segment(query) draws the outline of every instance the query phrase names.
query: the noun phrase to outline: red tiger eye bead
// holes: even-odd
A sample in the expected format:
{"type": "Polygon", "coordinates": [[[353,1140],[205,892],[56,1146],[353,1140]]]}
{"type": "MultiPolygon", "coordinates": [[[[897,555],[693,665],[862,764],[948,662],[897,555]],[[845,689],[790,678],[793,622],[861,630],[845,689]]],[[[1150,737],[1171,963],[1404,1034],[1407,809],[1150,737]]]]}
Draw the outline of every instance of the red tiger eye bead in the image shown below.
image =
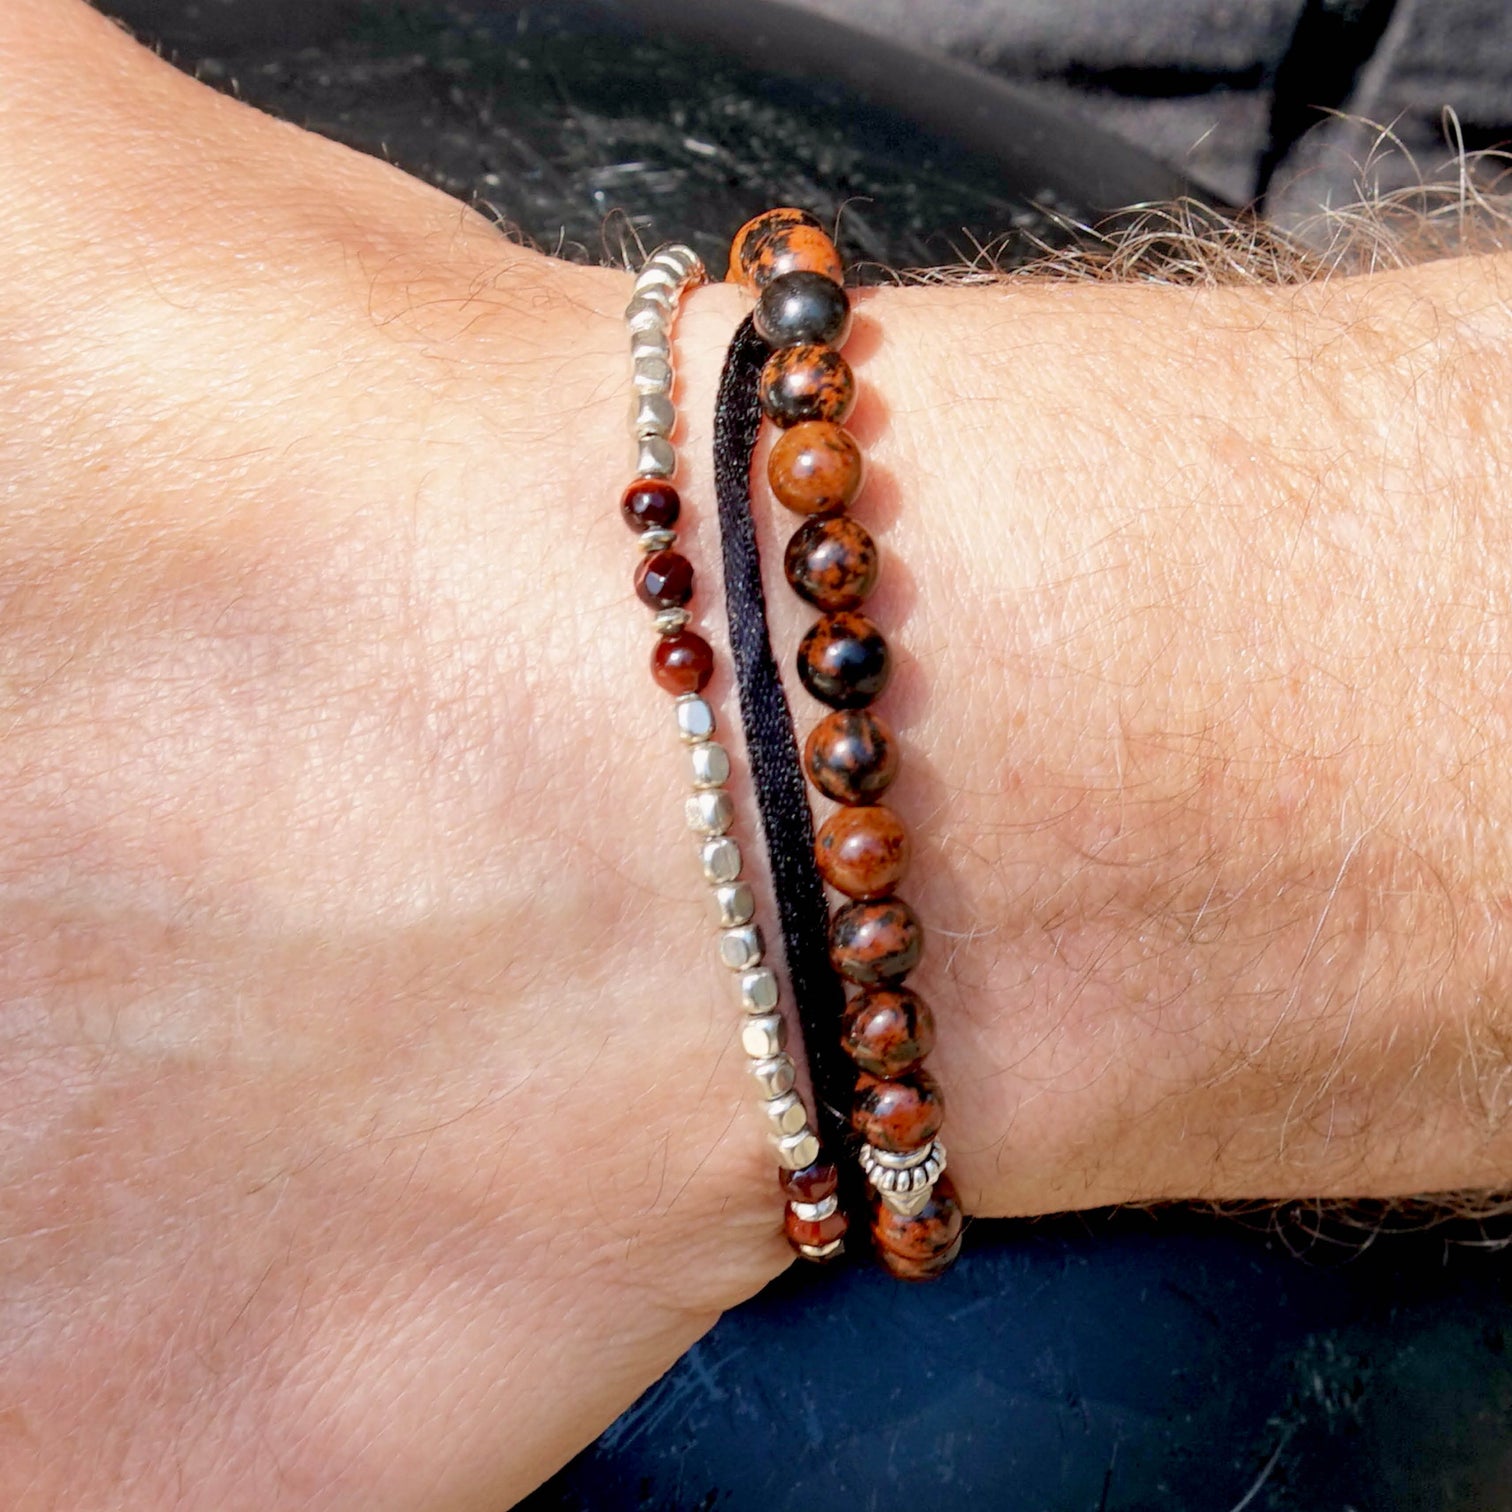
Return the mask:
{"type": "Polygon", "coordinates": [[[785,1213],[785,1231],[791,1243],[815,1246],[823,1246],[845,1235],[848,1225],[845,1214],[838,1210],[824,1218],[810,1220],[798,1218],[790,1206],[785,1213]]]}
{"type": "Polygon", "coordinates": [[[727,281],[736,282],[758,294],[771,280],[791,271],[818,272],[838,283],[843,281],[843,269],[839,255],[817,219],[806,211],[791,207],[779,207],[764,212],[745,223],[733,238],[727,281]]]}
{"type": "Polygon", "coordinates": [[[935,1034],[932,1014],[925,1001],[908,988],[878,987],[862,992],[848,1004],[842,1024],[842,1046],[859,1068],[879,1078],[896,1078],[916,1069],[933,1048],[935,1034]]]}
{"type": "Polygon", "coordinates": [[[655,551],[640,562],[635,575],[635,589],[642,601],[654,609],[680,607],[689,603],[693,593],[694,577],[691,563],[679,553],[669,550],[655,551]]]}
{"type": "Polygon", "coordinates": [[[897,1213],[879,1199],[874,1202],[871,1223],[872,1236],[879,1247],[906,1260],[929,1261],[951,1249],[960,1239],[963,1219],[958,1196],[948,1174],[942,1174],[935,1185],[930,1199],[917,1215],[909,1217],[897,1213]]]}
{"type": "Polygon", "coordinates": [[[855,899],[877,899],[891,894],[906,872],[910,857],[910,841],[906,830],[897,815],[882,804],[838,809],[823,825],[815,840],[815,858],[823,879],[838,891],[855,899]]]}
{"type": "Polygon", "coordinates": [[[639,531],[655,528],[671,528],[678,519],[680,511],[680,497],[676,489],[663,479],[643,479],[635,480],[625,491],[621,505],[623,517],[632,528],[639,531]]]}
{"type": "Polygon", "coordinates": [[[768,460],[768,480],[776,499],[786,507],[800,514],[824,514],[848,508],[860,490],[864,472],[863,456],[853,437],[840,425],[825,420],[803,421],[785,430],[774,445],[768,460]]]}
{"type": "Polygon", "coordinates": [[[702,691],[713,674],[713,651],[702,637],[691,631],[683,630],[670,635],[659,637],[652,656],[652,674],[659,686],[670,693],[677,695],[702,691]]]}
{"type": "Polygon", "coordinates": [[[853,902],[838,910],[832,918],[830,936],[831,959],[837,971],[848,980],[862,986],[897,982],[915,968],[923,952],[923,929],[914,912],[900,898],[890,897],[878,900],[853,902]]]}
{"type": "Polygon", "coordinates": [[[779,1183],[781,1191],[789,1200],[811,1204],[817,1203],[837,1193],[839,1184],[838,1169],[833,1163],[818,1162],[803,1169],[794,1171],[779,1169],[779,1183]]]}
{"type": "Polygon", "coordinates": [[[903,1077],[884,1079],[864,1074],[858,1079],[852,1114],[852,1125],[870,1144],[879,1149],[898,1152],[914,1151],[928,1145],[938,1132],[944,1119],[944,1100],[937,1083],[926,1071],[916,1070],[903,1077]]]}

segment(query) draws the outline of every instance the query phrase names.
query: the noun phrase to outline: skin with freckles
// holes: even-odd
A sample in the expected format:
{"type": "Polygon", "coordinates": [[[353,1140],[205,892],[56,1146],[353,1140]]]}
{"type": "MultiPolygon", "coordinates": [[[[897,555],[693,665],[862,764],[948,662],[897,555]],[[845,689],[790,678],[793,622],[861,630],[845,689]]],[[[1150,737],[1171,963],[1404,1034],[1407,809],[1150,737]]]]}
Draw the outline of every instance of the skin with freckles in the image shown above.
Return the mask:
{"type": "MultiPolygon", "coordinates": [[[[730,979],[712,958],[712,909],[682,822],[683,766],[623,519],[626,275],[550,262],[386,166],[265,119],[179,75],[75,0],[6,0],[0,16],[0,1066],[0,1504],[18,1512],[179,1506],[440,1511],[509,1505],[595,1435],[713,1321],[786,1265],[781,1196],[742,1063],[730,979]]],[[[1512,794],[1507,775],[1509,263],[1492,255],[1290,288],[991,287],[878,290],[859,297],[847,352],[861,395],[848,423],[872,470],[854,511],[886,559],[866,608],[888,632],[887,735],[845,715],[821,755],[841,796],[886,796],[913,838],[907,895],[931,942],[909,985],[931,1004],[953,1179],[966,1212],[1016,1215],[1128,1200],[1405,1193],[1507,1184],[1512,794]]],[[[687,406],[678,535],[695,575],[692,629],[720,652],[709,687],[750,813],[717,597],[706,406],[687,406]]],[[[757,508],[774,641],[801,731],[823,716],[793,668],[813,615],[782,577],[792,514],[763,495],[757,508]]],[[[681,391],[707,394],[750,295],[728,284],[692,294],[678,325],[681,391]]]]}

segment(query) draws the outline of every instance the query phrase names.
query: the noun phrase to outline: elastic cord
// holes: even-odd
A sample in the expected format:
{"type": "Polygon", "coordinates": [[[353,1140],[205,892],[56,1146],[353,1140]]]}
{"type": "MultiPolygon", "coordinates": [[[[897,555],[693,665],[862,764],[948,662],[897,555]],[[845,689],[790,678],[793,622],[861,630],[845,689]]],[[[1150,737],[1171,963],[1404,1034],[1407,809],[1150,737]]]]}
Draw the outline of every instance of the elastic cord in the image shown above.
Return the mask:
{"type": "Polygon", "coordinates": [[[844,990],[829,958],[827,899],[814,857],[814,832],[791,713],[770,645],[759,554],[750,500],[751,460],[762,420],[757,381],[770,351],[747,318],[734,334],[721,376],[715,413],[714,462],[729,627],[744,731],[770,866],[791,986],[814,1088],[816,1121],[825,1156],[840,1166],[842,1207],[851,1215],[859,1211],[860,1184],[854,1160],[843,1158],[850,1141],[847,1119],[855,1072],[840,1046],[840,1025],[845,1006],[844,990]]]}

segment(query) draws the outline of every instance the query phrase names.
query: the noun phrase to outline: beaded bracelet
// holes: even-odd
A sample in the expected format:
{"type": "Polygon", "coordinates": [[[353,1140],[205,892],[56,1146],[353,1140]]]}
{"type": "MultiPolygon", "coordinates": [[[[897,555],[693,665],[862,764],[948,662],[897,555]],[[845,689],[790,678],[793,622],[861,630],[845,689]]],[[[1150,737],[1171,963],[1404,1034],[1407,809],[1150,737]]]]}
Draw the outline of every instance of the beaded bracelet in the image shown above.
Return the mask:
{"type": "Polygon", "coordinates": [[[769,455],[767,478],[777,502],[806,518],[785,547],[784,574],[799,597],[822,612],[798,647],[797,672],[808,693],[832,710],[807,735],[804,768],[812,787],[837,805],[816,834],[815,860],[826,883],[846,899],[830,920],[830,954],[837,973],[860,990],[848,1003],[841,1029],[842,1046],[859,1069],[850,1121],[864,1141],[858,1157],[872,1190],[871,1233],[880,1260],[898,1278],[923,1279],[944,1270],[959,1253],[962,1217],[938,1134],[945,1109],[938,1084],[921,1066],[935,1039],[931,1012],[922,998],[901,984],[919,962],[924,938],[918,917],[894,891],[907,871],[911,843],[901,820],[879,800],[898,772],[897,745],[890,729],[869,707],[886,686],[891,664],[886,640],[858,610],[877,582],[879,555],[870,533],[846,512],[860,491],[864,470],[861,450],[844,424],[857,398],[854,377],[841,352],[852,318],[839,255],[817,220],[799,209],[765,211],[742,227],[733,241],[728,277],[756,295],[753,328],[772,350],[758,385],[762,412],[782,430],[769,455]]]}
{"type": "Polygon", "coordinates": [[[668,245],[654,253],[638,275],[625,315],[630,337],[634,392],[631,423],[637,451],[636,476],[621,497],[622,516],[638,533],[642,557],[633,579],[636,593],[655,613],[651,670],[657,684],[674,695],[677,728],[688,749],[692,794],[686,801],[687,826],[699,837],[701,867],[712,889],[719,927],[718,950],[722,963],[737,975],[743,1016],[741,1040],[775,1147],[785,1205],[784,1231],[797,1254],[814,1261],[832,1260],[843,1251],[846,1218],[837,1205],[838,1172],[824,1160],[809,1112],[795,1084],[796,1066],[786,1050],[786,1021],[779,1009],[780,990],[777,975],[765,963],[752,886],[741,878],[743,863],[739,842],[730,834],[736,811],[726,784],[731,770],[728,750],[716,740],[715,712],[702,695],[714,671],[714,653],[707,640],[688,627],[695,579],[691,562],[674,549],[681,501],[671,481],[677,469],[671,335],[681,295],[707,278],[702,261],[686,246],[668,245]]]}

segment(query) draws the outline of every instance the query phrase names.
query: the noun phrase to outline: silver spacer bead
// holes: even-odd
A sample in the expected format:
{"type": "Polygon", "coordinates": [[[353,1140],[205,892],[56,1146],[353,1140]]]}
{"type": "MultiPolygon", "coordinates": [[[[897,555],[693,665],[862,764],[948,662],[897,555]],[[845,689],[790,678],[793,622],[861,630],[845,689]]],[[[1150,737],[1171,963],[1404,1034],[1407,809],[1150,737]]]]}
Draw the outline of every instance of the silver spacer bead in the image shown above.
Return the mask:
{"type": "Polygon", "coordinates": [[[780,994],[778,979],[771,968],[763,966],[743,973],[740,984],[742,1006],[745,1012],[753,1014],[770,1013],[776,1009],[780,994]]]}
{"type": "Polygon", "coordinates": [[[718,885],[733,882],[739,877],[742,866],[742,858],[738,842],[727,835],[707,840],[700,849],[700,860],[704,876],[712,884],[718,885]]]}
{"type": "Polygon", "coordinates": [[[693,747],[690,753],[691,777],[692,785],[698,788],[717,787],[727,782],[731,774],[731,764],[727,749],[717,742],[705,742],[693,747]]]}
{"type": "Polygon", "coordinates": [[[840,1254],[844,1246],[843,1236],[826,1244],[817,1246],[805,1244],[795,1246],[797,1253],[804,1258],[813,1261],[826,1261],[840,1254]]]}
{"type": "Polygon", "coordinates": [[[782,1015],[774,1013],[745,1019],[741,1031],[742,1048],[751,1060],[764,1060],[776,1056],[785,1049],[786,1037],[786,1024],[782,1015]]]}
{"type": "Polygon", "coordinates": [[[754,894],[748,882],[739,881],[729,884],[721,884],[714,889],[714,897],[720,926],[726,928],[733,928],[749,923],[754,916],[755,906],[754,894]]]}
{"type": "Polygon", "coordinates": [[[894,1212],[906,1218],[918,1217],[933,1196],[933,1184],[923,1186],[907,1192],[883,1190],[879,1193],[882,1203],[894,1212]]]}
{"type": "Polygon", "coordinates": [[[766,1098],[774,1098],[794,1088],[796,1077],[796,1067],[791,1057],[784,1052],[773,1056],[752,1061],[748,1068],[766,1098]]]}
{"type": "Polygon", "coordinates": [[[838,1197],[832,1193],[815,1204],[793,1201],[788,1204],[790,1210],[796,1219],[806,1222],[820,1221],[834,1214],[838,1209],[838,1197]]]}
{"type": "Polygon", "coordinates": [[[731,971],[744,971],[761,963],[764,951],[763,937],[759,928],[756,924],[748,924],[723,931],[720,936],[719,945],[720,958],[731,971]]]}
{"type": "Polygon", "coordinates": [[[675,448],[665,436],[660,435],[640,436],[637,441],[636,475],[640,477],[671,478],[677,469],[677,460],[675,448]]]}
{"type": "Polygon", "coordinates": [[[657,392],[653,393],[638,393],[632,397],[630,425],[632,435],[638,439],[651,436],[670,437],[676,425],[676,411],[670,398],[666,393],[657,392]]]}
{"type": "Polygon", "coordinates": [[[633,385],[635,392],[670,392],[673,380],[671,364],[664,356],[647,356],[634,359],[632,365],[633,385]]]}
{"type": "Polygon", "coordinates": [[[776,1134],[780,1136],[798,1134],[806,1130],[808,1126],[806,1111],[801,1101],[792,1090],[762,1103],[762,1109],[776,1134]]]}
{"type": "Polygon", "coordinates": [[[687,609],[679,607],[660,609],[653,618],[653,625],[657,635],[666,636],[675,634],[685,628],[690,621],[691,615],[687,609]]]}
{"type": "Polygon", "coordinates": [[[676,543],[677,535],[674,530],[661,527],[652,527],[641,532],[638,538],[638,544],[643,554],[650,555],[659,551],[669,549],[676,543]]]}
{"type": "Polygon", "coordinates": [[[811,1130],[806,1129],[801,1132],[774,1140],[778,1162],[784,1169],[801,1170],[818,1160],[820,1152],[819,1140],[811,1130]]]}
{"type": "Polygon", "coordinates": [[[943,1142],[937,1139],[920,1151],[907,1152],[906,1156],[879,1150],[869,1144],[862,1145],[858,1160],[871,1185],[881,1194],[895,1193],[902,1196],[932,1189],[947,1166],[947,1156],[943,1142]],[[903,1157],[910,1162],[905,1165],[896,1163],[903,1157]]]}
{"type": "Polygon", "coordinates": [[[696,743],[710,739],[715,732],[715,720],[712,708],[699,694],[684,694],[677,698],[675,705],[678,726],[681,737],[686,743],[696,743]]]}
{"type": "Polygon", "coordinates": [[[734,817],[734,804],[729,792],[720,788],[700,792],[687,798],[685,804],[686,821],[690,829],[704,836],[722,835],[729,829],[734,817]]]}

